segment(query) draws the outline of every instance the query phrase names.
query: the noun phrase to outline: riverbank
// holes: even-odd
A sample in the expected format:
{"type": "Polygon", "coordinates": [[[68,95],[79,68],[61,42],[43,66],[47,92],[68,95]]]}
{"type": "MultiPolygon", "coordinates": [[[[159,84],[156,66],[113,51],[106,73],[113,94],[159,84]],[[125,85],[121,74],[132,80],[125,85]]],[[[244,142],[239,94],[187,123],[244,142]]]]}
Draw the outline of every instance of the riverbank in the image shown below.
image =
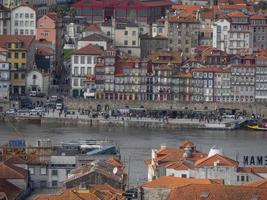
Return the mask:
{"type": "Polygon", "coordinates": [[[99,108],[104,109],[106,108],[111,109],[119,109],[128,107],[131,108],[139,108],[141,106],[149,110],[186,110],[184,109],[191,110],[215,110],[221,108],[238,109],[241,111],[245,111],[249,114],[258,114],[262,115],[267,116],[267,109],[266,104],[262,103],[244,103],[246,102],[240,103],[210,103],[206,102],[202,103],[197,103],[189,102],[191,103],[186,103],[171,101],[166,101],[162,102],[158,101],[122,101],[118,100],[114,101],[110,100],[77,99],[66,98],[64,101],[64,105],[69,109],[77,110],[79,108],[84,109],[88,109],[90,110],[99,108]]]}
{"type": "Polygon", "coordinates": [[[207,129],[228,130],[232,130],[238,127],[237,124],[241,121],[234,120],[230,120],[224,121],[220,123],[219,122],[209,123],[201,123],[196,119],[190,120],[192,119],[168,119],[168,120],[145,118],[140,119],[136,118],[111,118],[107,119],[103,118],[88,118],[87,116],[82,118],[68,116],[70,117],[42,117],[40,120],[41,124],[56,124],[67,125],[86,126],[95,127],[99,126],[116,127],[133,127],[154,128],[158,128],[177,129],[181,128],[194,129],[207,129]]]}

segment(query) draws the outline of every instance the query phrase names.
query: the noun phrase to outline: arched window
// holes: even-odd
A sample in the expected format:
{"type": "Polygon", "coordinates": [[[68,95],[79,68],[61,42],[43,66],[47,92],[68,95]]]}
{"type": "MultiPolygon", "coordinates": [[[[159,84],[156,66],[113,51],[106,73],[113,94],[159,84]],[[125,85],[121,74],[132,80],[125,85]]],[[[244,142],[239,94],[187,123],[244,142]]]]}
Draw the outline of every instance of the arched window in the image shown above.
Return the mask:
{"type": "Polygon", "coordinates": [[[37,77],[34,73],[33,78],[34,80],[38,78],[37,77]]]}

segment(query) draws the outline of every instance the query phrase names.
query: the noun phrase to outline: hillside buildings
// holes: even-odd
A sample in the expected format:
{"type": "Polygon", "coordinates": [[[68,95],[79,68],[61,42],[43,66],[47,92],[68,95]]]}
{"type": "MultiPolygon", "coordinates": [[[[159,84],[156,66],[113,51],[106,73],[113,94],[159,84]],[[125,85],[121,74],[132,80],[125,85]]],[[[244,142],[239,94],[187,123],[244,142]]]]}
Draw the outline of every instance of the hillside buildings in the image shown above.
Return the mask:
{"type": "Polygon", "coordinates": [[[11,10],[11,34],[14,35],[28,35],[35,36],[36,32],[36,13],[34,9],[30,6],[25,4],[23,4],[11,10]]]}
{"type": "Polygon", "coordinates": [[[229,185],[241,185],[250,182],[258,180],[263,179],[267,176],[266,168],[256,167],[241,167],[238,162],[229,158],[224,155],[220,149],[213,147],[208,154],[203,153],[197,150],[195,145],[189,141],[182,141],[178,148],[171,148],[163,146],[158,150],[152,150],[152,155],[151,159],[145,161],[148,167],[148,180],[156,179],[162,176],[171,176],[185,178],[210,179],[214,180],[222,180],[224,184],[229,185]]]}

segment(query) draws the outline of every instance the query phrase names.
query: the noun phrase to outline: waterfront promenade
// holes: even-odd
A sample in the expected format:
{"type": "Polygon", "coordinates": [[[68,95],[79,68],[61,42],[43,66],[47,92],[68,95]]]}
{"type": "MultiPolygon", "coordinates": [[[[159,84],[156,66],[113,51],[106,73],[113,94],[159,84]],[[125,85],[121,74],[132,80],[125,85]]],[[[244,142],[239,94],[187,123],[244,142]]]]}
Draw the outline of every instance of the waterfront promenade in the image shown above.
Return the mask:
{"type": "Polygon", "coordinates": [[[172,118],[162,117],[158,118],[146,117],[137,117],[121,116],[117,117],[111,116],[105,117],[100,114],[96,117],[92,117],[86,114],[82,114],[78,111],[74,111],[69,114],[60,113],[59,111],[55,110],[49,110],[41,116],[31,116],[28,114],[22,114],[24,115],[17,114],[15,118],[17,121],[26,120],[30,120],[35,119],[39,120],[44,124],[49,124],[54,123],[68,125],[77,125],[100,126],[128,126],[132,127],[136,126],[141,127],[145,127],[180,128],[195,128],[214,129],[218,129],[229,130],[237,128],[237,125],[245,121],[245,118],[233,119],[221,119],[220,121],[216,120],[205,120],[182,118],[172,118]]]}

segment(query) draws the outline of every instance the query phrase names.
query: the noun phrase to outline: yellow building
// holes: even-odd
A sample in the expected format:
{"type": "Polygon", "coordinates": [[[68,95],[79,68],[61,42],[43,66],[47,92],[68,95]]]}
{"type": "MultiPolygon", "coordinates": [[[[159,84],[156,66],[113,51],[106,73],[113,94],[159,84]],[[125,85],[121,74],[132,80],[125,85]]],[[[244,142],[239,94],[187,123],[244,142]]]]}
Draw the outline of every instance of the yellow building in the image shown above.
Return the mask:
{"type": "Polygon", "coordinates": [[[11,78],[10,82],[11,84],[10,89],[11,95],[18,95],[25,94],[26,82],[26,73],[33,68],[34,61],[35,49],[34,36],[14,35],[0,35],[0,47],[2,47],[8,49],[8,61],[10,64],[10,78],[11,78]]]}

